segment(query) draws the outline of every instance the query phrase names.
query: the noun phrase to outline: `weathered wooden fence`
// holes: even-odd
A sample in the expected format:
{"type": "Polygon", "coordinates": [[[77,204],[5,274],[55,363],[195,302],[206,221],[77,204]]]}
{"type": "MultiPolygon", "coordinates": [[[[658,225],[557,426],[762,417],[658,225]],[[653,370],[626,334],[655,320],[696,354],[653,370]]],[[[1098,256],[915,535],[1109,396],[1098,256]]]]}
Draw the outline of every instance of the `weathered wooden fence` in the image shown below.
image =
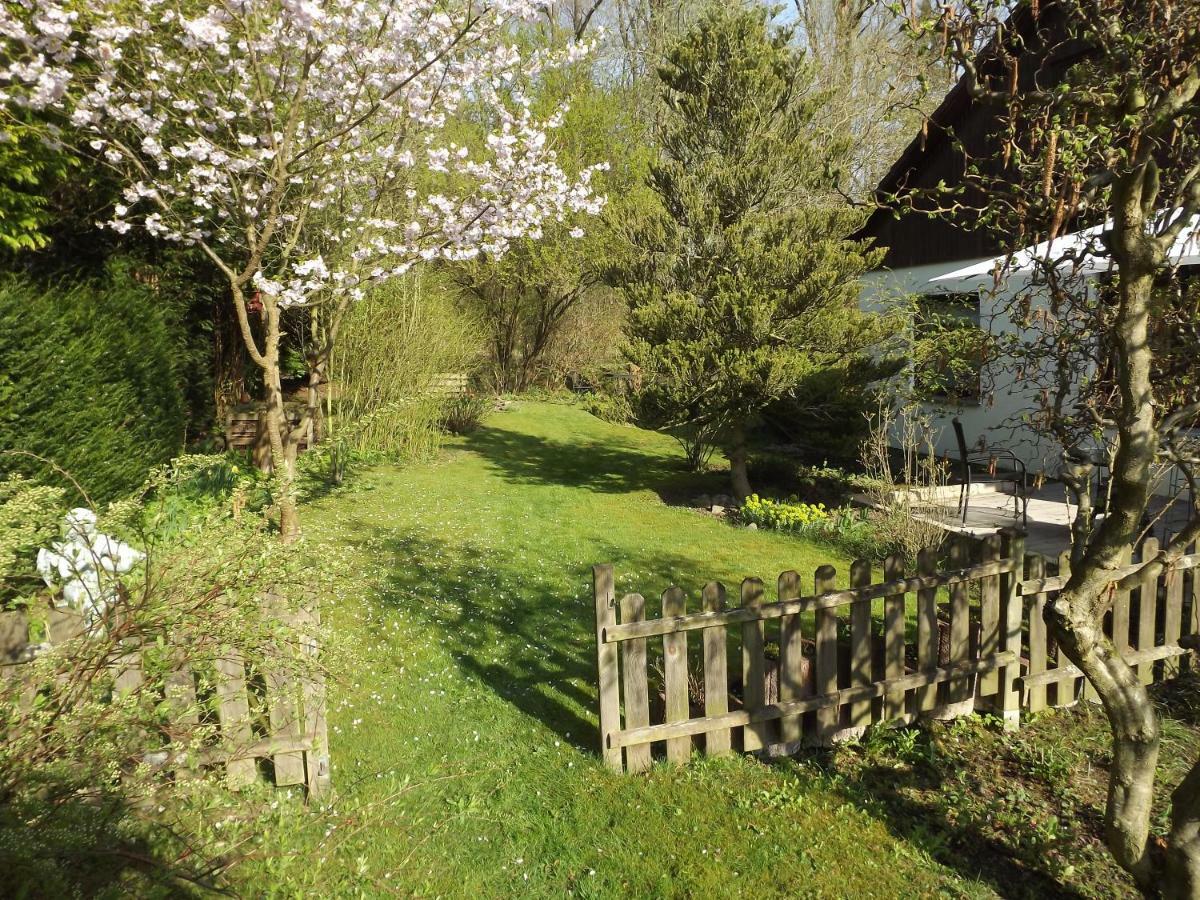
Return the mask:
{"type": "Polygon", "coordinates": [[[469,389],[469,376],[465,373],[439,373],[432,376],[429,383],[428,392],[435,395],[458,396],[468,393],[469,389]]]}
{"type": "MultiPolygon", "coordinates": [[[[1047,576],[1045,559],[1025,556],[1023,536],[1013,531],[976,543],[963,539],[950,544],[948,566],[941,567],[937,551],[922,551],[914,575],[895,557],[884,561],[882,579],[876,582],[869,562],[851,564],[848,588],[836,589],[837,572],[829,565],[816,569],[812,594],[805,594],[797,571],[779,575],[774,602],[764,602],[764,583],[753,577],[742,582],[737,603],[729,603],[725,586],[712,581],[701,590],[699,611],[688,612],[685,592],[674,586],[662,593],[661,617],[651,618],[642,594],[628,593],[617,602],[611,565],[594,567],[601,752],[608,767],[638,772],[650,766],[656,746],[664,746],[668,762],[685,762],[696,748],[717,755],[736,749],[775,755],[794,752],[803,743],[827,744],[881,722],[910,722],[919,717],[950,718],[978,709],[994,712],[1015,728],[1022,708],[1034,711],[1078,702],[1085,680],[1049,640],[1041,612],[1067,580],[1066,560],[1055,561],[1059,574],[1047,576]]],[[[1177,675],[1187,651],[1178,646],[1181,635],[1200,632],[1195,572],[1200,556],[1185,556],[1158,579],[1116,594],[1105,628],[1145,683],[1177,675]]],[[[1142,544],[1140,560],[1156,555],[1159,544],[1151,539],[1142,544]]]]}
{"type": "MultiPolygon", "coordinates": [[[[224,430],[227,450],[254,450],[256,464],[262,456],[269,458],[270,451],[266,425],[266,404],[261,401],[244,404],[240,404],[230,409],[226,415],[224,430]]],[[[303,418],[305,411],[305,403],[289,400],[284,406],[289,428],[295,428],[303,418]]],[[[300,441],[298,450],[302,452],[308,449],[311,442],[311,430],[300,441]]]]}
{"type": "MultiPolygon", "coordinates": [[[[153,699],[165,701],[171,720],[146,750],[145,761],[185,777],[197,766],[221,766],[230,787],[240,788],[258,779],[261,761],[265,761],[276,786],[303,785],[313,798],[330,789],[325,683],[320,673],[300,680],[283,665],[278,671],[254,672],[234,650],[204,663],[205,672],[187,658],[186,647],[179,647],[177,667],[165,678],[152,683],[143,679],[141,650],[132,648],[110,667],[114,694],[129,694],[152,689],[161,694],[153,699]],[[173,750],[170,735],[190,736],[205,718],[214,718],[216,740],[204,744],[198,753],[173,750]]],[[[22,681],[29,701],[39,688],[29,680],[29,665],[40,645],[29,642],[30,619],[23,611],[0,612],[0,677],[22,681]]],[[[83,635],[83,618],[71,611],[51,609],[44,624],[48,643],[59,646],[83,635]]],[[[299,636],[299,652],[314,661],[321,651],[316,635],[320,613],[315,608],[298,610],[288,623],[299,636]]]]}

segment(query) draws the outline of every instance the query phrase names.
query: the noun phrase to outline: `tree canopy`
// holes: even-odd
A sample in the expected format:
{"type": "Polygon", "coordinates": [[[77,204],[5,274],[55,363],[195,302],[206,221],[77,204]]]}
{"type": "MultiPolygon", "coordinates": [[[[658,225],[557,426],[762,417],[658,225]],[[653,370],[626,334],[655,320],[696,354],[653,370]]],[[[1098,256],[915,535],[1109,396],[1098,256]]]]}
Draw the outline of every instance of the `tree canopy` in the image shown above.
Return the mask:
{"type": "Polygon", "coordinates": [[[628,228],[634,252],[619,277],[631,307],[629,357],[643,372],[642,406],[649,419],[664,427],[713,433],[730,456],[734,490],[742,496],[751,492],[746,471],[748,432],[769,406],[785,400],[804,407],[807,395],[833,379],[852,384],[882,373],[870,352],[888,330],[888,320],[858,312],[859,277],[879,256],[850,237],[861,223],[860,213],[825,200],[834,167],[846,148],[846,140],[816,130],[814,120],[823,98],[813,87],[811,69],[786,28],[772,28],[764,11],[711,9],[669,52],[658,74],[665,112],[657,134],[661,155],[649,171],[653,202],[628,228]]]}

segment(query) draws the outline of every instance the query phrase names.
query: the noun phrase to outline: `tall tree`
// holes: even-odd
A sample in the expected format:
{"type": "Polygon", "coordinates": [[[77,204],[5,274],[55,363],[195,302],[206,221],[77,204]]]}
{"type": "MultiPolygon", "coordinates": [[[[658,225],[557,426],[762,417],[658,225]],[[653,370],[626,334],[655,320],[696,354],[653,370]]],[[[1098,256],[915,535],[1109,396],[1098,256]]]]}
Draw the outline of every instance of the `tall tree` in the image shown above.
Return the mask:
{"type": "Polygon", "coordinates": [[[658,134],[662,158],[651,167],[652,205],[629,230],[635,254],[619,276],[631,307],[629,357],[643,370],[642,408],[661,427],[697,429],[715,435],[730,459],[733,490],[742,497],[751,493],[747,472],[748,433],[768,407],[786,397],[804,404],[801,394],[819,375],[838,368],[848,377],[865,377],[875,368],[868,351],[888,328],[886,321],[858,312],[858,277],[878,256],[847,237],[862,223],[859,213],[814,199],[826,191],[839,143],[816,133],[812,122],[823,98],[811,89],[811,73],[788,28],[771,28],[764,9],[723,9],[713,6],[669,52],[659,74],[665,113],[658,134]]]}
{"type": "MultiPolygon", "coordinates": [[[[602,283],[612,231],[602,218],[591,223],[585,233],[582,213],[547,220],[536,234],[512,241],[504,254],[482,253],[470,260],[448,267],[449,276],[461,289],[466,306],[480,321],[487,332],[491,381],[497,390],[519,392],[543,381],[548,375],[548,361],[562,344],[564,329],[578,323],[579,307],[612,291],[602,283]]],[[[539,89],[534,108],[549,111],[570,103],[555,136],[556,157],[569,176],[591,177],[594,189],[609,197],[610,213],[619,216],[640,153],[644,170],[644,153],[631,144],[631,120],[616,90],[593,84],[590,71],[583,64],[545,80],[539,89]],[[615,168],[602,163],[594,178],[590,174],[600,160],[621,160],[615,168]]]]}
{"type": "MultiPolygon", "coordinates": [[[[817,122],[835,134],[852,136],[843,162],[839,189],[856,201],[860,201],[876,186],[916,131],[922,117],[952,84],[951,66],[941,59],[931,41],[915,41],[878,0],[792,0],[798,46],[804,49],[812,66],[815,85],[825,93],[825,100],[817,114],[817,122]]],[[[934,0],[915,0],[918,9],[932,9],[934,0]]]]}
{"type": "Polygon", "coordinates": [[[1012,338],[993,349],[999,366],[1042,389],[1040,407],[1026,411],[1023,422],[1059,444],[1063,454],[1062,479],[1080,510],[1073,528],[1071,576],[1055,602],[1046,606],[1046,621],[1063,654],[1083,672],[1103,703],[1114,738],[1105,823],[1109,850],[1149,896],[1200,897],[1200,763],[1190,771],[1172,795],[1170,829],[1164,840],[1151,834],[1152,805],[1162,728],[1146,688],[1103,629],[1116,589],[1152,582],[1200,536],[1200,454],[1195,437],[1200,421],[1195,345],[1196,299],[1179,268],[1181,242],[1200,227],[1200,4],[1175,0],[1044,0],[1016,6],[1000,0],[969,0],[948,6],[932,17],[911,16],[907,22],[915,38],[941,34],[945,56],[962,69],[971,101],[990,105],[995,116],[990,147],[970,155],[964,137],[950,133],[964,159],[965,177],[949,189],[901,199],[992,231],[1010,251],[995,279],[1002,290],[1018,268],[1030,287],[998,291],[1012,338]],[[1158,554],[1127,570],[1123,557],[1142,534],[1157,475],[1159,467],[1176,466],[1193,490],[1186,523],[1158,554]],[[1096,460],[1079,449],[1097,439],[1110,445],[1111,472],[1105,516],[1089,515],[1096,460]]]}

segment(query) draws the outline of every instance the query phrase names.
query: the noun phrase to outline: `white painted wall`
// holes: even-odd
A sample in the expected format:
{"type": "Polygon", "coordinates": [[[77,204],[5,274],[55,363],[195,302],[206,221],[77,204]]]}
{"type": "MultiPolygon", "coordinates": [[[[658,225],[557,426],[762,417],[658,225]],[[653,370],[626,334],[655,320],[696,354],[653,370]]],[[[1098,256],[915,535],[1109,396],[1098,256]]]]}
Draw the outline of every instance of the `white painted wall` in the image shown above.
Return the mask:
{"type": "MultiPolygon", "coordinates": [[[[948,452],[954,459],[959,455],[951,421],[956,416],[962,421],[968,444],[983,450],[993,446],[1011,450],[1025,463],[1030,473],[1042,472],[1053,477],[1059,469],[1059,447],[1041,439],[1030,429],[1019,425],[1026,413],[1037,408],[1036,378],[1015,383],[1010,372],[985,373],[983,380],[985,392],[981,403],[958,406],[931,403],[923,406],[936,431],[933,443],[939,453],[948,452]]],[[[980,289],[980,280],[930,283],[931,278],[987,260],[979,259],[894,270],[877,270],[864,276],[860,304],[864,310],[883,310],[900,298],[917,294],[957,293],[980,289]]],[[[1015,332],[1016,327],[1009,317],[1000,313],[1007,300],[1027,285],[1026,276],[1016,272],[1000,293],[989,297],[990,291],[983,292],[980,313],[981,327],[994,334],[1015,332]]]]}
{"type": "MultiPolygon", "coordinates": [[[[983,375],[984,396],[981,403],[962,406],[926,403],[922,411],[930,420],[935,431],[933,445],[940,455],[948,453],[952,459],[958,459],[958,450],[951,420],[956,416],[962,421],[968,445],[985,452],[989,446],[1009,449],[1024,462],[1030,475],[1041,473],[1056,478],[1061,464],[1061,448],[1057,443],[1040,437],[1030,428],[1020,424],[1026,414],[1038,408],[1038,385],[1048,383],[1047,379],[1032,377],[1016,383],[1011,372],[1000,369],[983,375]]],[[[930,279],[988,260],[978,259],[893,270],[877,270],[864,276],[859,308],[869,311],[883,310],[900,298],[917,294],[962,293],[983,288],[980,313],[981,327],[994,334],[1015,333],[1018,329],[1004,310],[1014,295],[1028,288],[1028,274],[1018,272],[1011,274],[1002,291],[992,292],[990,278],[983,282],[979,278],[931,283],[930,279]]],[[[1154,492],[1164,496],[1173,492],[1170,467],[1161,467],[1156,476],[1154,492]]]]}

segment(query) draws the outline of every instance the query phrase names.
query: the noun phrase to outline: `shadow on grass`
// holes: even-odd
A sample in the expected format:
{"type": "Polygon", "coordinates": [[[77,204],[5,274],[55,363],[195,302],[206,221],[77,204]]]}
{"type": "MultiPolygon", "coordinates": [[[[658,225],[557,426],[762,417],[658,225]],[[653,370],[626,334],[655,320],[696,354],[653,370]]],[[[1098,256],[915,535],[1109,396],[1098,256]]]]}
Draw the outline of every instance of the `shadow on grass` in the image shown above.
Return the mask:
{"type": "MultiPolygon", "coordinates": [[[[582,751],[595,754],[600,743],[596,719],[594,611],[587,562],[609,560],[621,572],[656,573],[641,589],[661,589],[677,578],[694,599],[698,579],[711,568],[702,546],[677,554],[656,553],[580,536],[579,552],[588,554],[587,561],[538,552],[538,530],[554,527],[550,522],[534,525],[511,546],[501,550],[385,531],[358,523],[365,549],[378,556],[381,545],[389,573],[379,598],[422,626],[453,657],[462,673],[582,751]]],[[[866,754],[849,777],[832,764],[833,754],[817,754],[776,764],[781,777],[802,778],[797,766],[821,769],[826,784],[853,806],[882,823],[902,842],[918,849],[969,879],[983,881],[1005,898],[1083,896],[1055,873],[1068,863],[1087,867],[1088,882],[1076,877],[1077,883],[1122,886],[1114,867],[1088,848],[1099,830],[1094,803],[1087,799],[1071,802],[1072,813],[1059,806],[1062,782],[1012,777],[1013,767],[1029,762],[1011,756],[1002,773],[995,741],[965,739],[971,751],[941,752],[927,738],[919,751],[926,760],[902,762],[903,753],[866,754]],[[1049,815],[1060,815],[1072,845],[1033,833],[1031,810],[1043,825],[1049,815]],[[978,779],[963,781],[955,777],[971,752],[978,779]],[[998,829],[992,815],[1005,817],[998,829]]],[[[485,460],[501,478],[516,484],[565,486],[606,493],[652,490],[661,495],[690,478],[675,458],[614,441],[567,441],[483,427],[460,444],[485,460]]],[[[648,616],[658,615],[658,597],[647,594],[648,616]]],[[[736,653],[736,640],[731,631],[730,650],[736,653]]]]}
{"type": "Polygon", "coordinates": [[[192,897],[226,894],[211,876],[220,866],[204,867],[201,854],[164,848],[167,831],[138,816],[117,791],[98,791],[75,784],[61,784],[50,778],[33,794],[20,799],[9,796],[0,806],[0,895],[18,898],[99,897],[135,896],[192,897]],[[161,831],[156,841],[150,838],[156,827],[161,831]]]}
{"type": "Polygon", "coordinates": [[[969,716],[951,723],[927,723],[918,727],[873,729],[859,742],[804,753],[800,758],[773,763],[778,770],[796,774],[819,771],[845,800],[884,825],[901,841],[918,849],[969,879],[986,882],[1002,898],[1136,896],[1132,880],[1114,862],[1104,845],[1104,803],[1106,782],[1105,719],[1090,709],[1070,709],[1033,719],[1018,732],[1008,732],[987,717],[969,716]]]}
{"type": "MultiPolygon", "coordinates": [[[[520,557],[411,537],[390,539],[385,551],[396,559],[381,599],[402,609],[407,617],[428,627],[439,645],[449,652],[464,675],[487,686],[496,695],[584,752],[596,754],[599,742],[595,708],[594,607],[589,586],[580,577],[564,588],[562,574],[524,564],[520,557]]],[[[798,766],[818,769],[831,790],[885,826],[903,843],[919,849],[965,878],[985,882],[1003,898],[1084,897],[1056,876],[1050,852],[1058,846],[1022,832],[1029,822],[1018,819],[998,834],[987,818],[995,811],[1006,814],[1025,809],[1024,800],[1012,805],[1002,791],[1037,793],[1037,811],[1057,811],[1049,785],[1002,780],[982,786],[969,811],[958,809],[951,785],[959,756],[940,755],[925,736],[919,752],[930,761],[892,765],[903,753],[866,754],[850,778],[833,764],[830,752],[818,751],[774,764],[781,778],[803,778],[798,766]]],[[[662,556],[631,558],[612,546],[603,548],[618,565],[644,572],[701,572],[702,560],[662,556]]],[[[1078,833],[1097,831],[1099,824],[1078,808],[1062,825],[1078,833]]],[[[1075,861],[1079,849],[1063,853],[1055,850],[1058,866],[1075,861]]],[[[977,745],[977,765],[988,765],[988,744],[977,745]]],[[[647,597],[650,611],[657,612],[658,597],[647,597]]],[[[737,656],[736,639],[730,639],[730,652],[737,656]]],[[[975,789],[958,785],[958,793],[975,789]]]]}
{"type": "Polygon", "coordinates": [[[956,871],[965,878],[987,882],[999,896],[1013,900],[1039,900],[1046,897],[1079,898],[1087,896],[1066,885],[1050,871],[1043,869],[1014,853],[1014,849],[970,822],[952,821],[942,803],[940,779],[931,780],[911,771],[899,771],[892,766],[876,765],[859,772],[859,782],[851,788],[842,788],[845,797],[873,818],[883,823],[896,838],[927,853],[941,864],[956,871]],[[917,799],[923,794],[935,799],[917,799]]]}
{"type": "MultiPolygon", "coordinates": [[[[561,570],[530,565],[521,552],[501,553],[471,545],[459,546],[416,536],[388,537],[381,546],[391,573],[378,596],[381,601],[402,610],[407,618],[428,628],[437,645],[449,652],[464,673],[482,682],[503,699],[548,727],[565,741],[593,753],[599,746],[596,706],[595,610],[588,568],[569,573],[569,580],[561,570]]],[[[621,568],[664,573],[655,586],[667,587],[672,573],[703,572],[703,560],[657,554],[630,559],[626,551],[610,544],[599,549],[599,556],[613,561],[621,568]]],[[[364,524],[360,533],[375,555],[382,550],[377,536],[364,524]]],[[[657,615],[659,597],[648,597],[648,614],[657,615]]]]}
{"type": "Polygon", "coordinates": [[[653,490],[668,503],[687,498],[689,491],[724,489],[725,476],[717,473],[690,473],[681,458],[615,441],[578,438],[561,440],[493,427],[482,427],[469,435],[461,446],[480,455],[504,479],[513,483],[578,487],[601,493],[627,493],[642,490],[653,490]]]}

